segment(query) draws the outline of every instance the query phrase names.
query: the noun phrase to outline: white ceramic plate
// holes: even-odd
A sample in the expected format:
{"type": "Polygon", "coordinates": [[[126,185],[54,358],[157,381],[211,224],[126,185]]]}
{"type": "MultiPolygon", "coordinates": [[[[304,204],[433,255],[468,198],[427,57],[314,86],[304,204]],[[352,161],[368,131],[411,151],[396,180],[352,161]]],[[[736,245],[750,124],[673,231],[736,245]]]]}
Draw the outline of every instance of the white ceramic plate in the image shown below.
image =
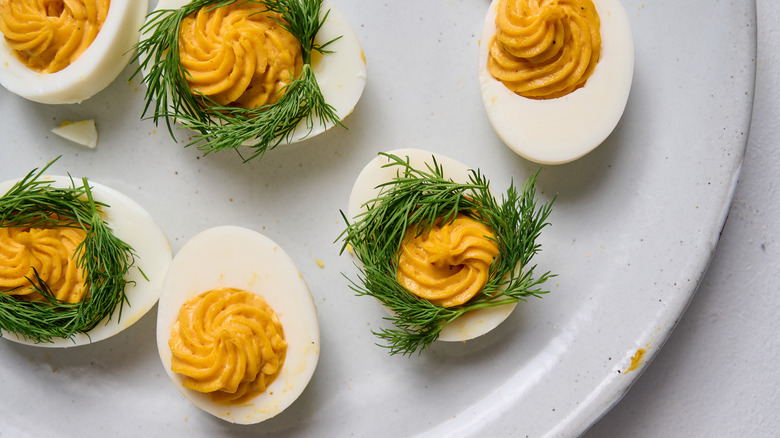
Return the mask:
{"type": "Polygon", "coordinates": [[[336,3],[360,36],[368,66],[368,85],[354,112],[344,120],[350,130],[333,129],[313,139],[274,150],[261,161],[245,164],[231,151],[203,157],[196,148],[183,149],[188,133],[182,129],[175,144],[164,128],[139,120],[144,88],[130,81],[131,65],[112,86],[80,105],[49,106],[29,102],[0,89],[0,180],[12,179],[62,154],[53,172],[87,176],[122,191],[146,208],[164,229],[175,252],[198,231],[216,225],[237,225],[259,230],[284,247],[302,271],[317,304],[323,338],[319,366],[306,391],[290,408],[270,421],[247,427],[220,422],[189,404],[168,381],[155,349],[154,311],[123,333],[94,345],[54,351],[0,341],[0,388],[17,396],[0,401],[2,431],[11,436],[135,434],[205,436],[251,433],[257,436],[484,436],[577,436],[620,399],[662,346],[695,290],[714,251],[740,169],[750,121],[755,65],[755,2],[625,1],[635,39],[636,65],[632,90],[624,117],[606,143],[574,164],[544,167],[537,183],[542,199],[559,194],[536,263],[559,274],[548,296],[519,306],[499,329],[467,343],[438,343],[419,357],[389,357],[369,331],[383,325],[384,310],[372,299],[354,297],[341,273],[356,274],[351,258],[339,255],[340,215],[359,170],[380,151],[412,146],[434,150],[481,169],[502,192],[512,177],[518,183],[539,167],[517,156],[499,141],[482,109],[477,78],[477,40],[488,1],[449,0],[376,2],[344,0],[336,3]],[[87,150],[48,133],[62,121],[95,118],[100,135],[97,150],[87,150]],[[628,371],[638,350],[646,349],[636,369],[628,371]]]}

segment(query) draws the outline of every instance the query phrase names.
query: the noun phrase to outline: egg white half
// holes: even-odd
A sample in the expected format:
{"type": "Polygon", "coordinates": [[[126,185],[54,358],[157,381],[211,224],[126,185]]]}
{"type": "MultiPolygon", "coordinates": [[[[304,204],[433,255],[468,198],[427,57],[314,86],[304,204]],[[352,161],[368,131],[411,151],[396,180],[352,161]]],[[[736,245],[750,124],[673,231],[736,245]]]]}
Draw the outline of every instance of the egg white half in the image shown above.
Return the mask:
{"type": "Polygon", "coordinates": [[[499,0],[494,0],[490,6],[484,22],[479,51],[479,79],[483,103],[489,119],[495,131],[505,144],[522,157],[541,164],[561,164],[573,161],[587,154],[601,144],[615,128],[625,109],[633,77],[634,61],[633,39],[627,14],[619,0],[593,0],[601,21],[601,54],[597,66],[583,87],[567,95],[555,99],[539,100],[525,98],[512,92],[490,74],[487,65],[490,41],[496,30],[495,21],[499,0]]]}
{"type": "Polygon", "coordinates": [[[105,22],[92,44],[69,66],[55,73],[39,73],[29,69],[16,57],[4,38],[0,38],[0,84],[13,93],[32,101],[48,104],[62,104],[79,103],[93,96],[113,82],[133,57],[132,49],[138,40],[140,28],[144,21],[148,5],[147,1],[137,0],[111,0],[105,22]]]}
{"type": "MultiPolygon", "coordinates": [[[[332,53],[320,54],[316,52],[312,53],[312,66],[318,84],[323,94],[325,102],[334,107],[337,117],[342,121],[351,113],[362,95],[366,82],[366,59],[359,40],[346,18],[331,1],[322,2],[320,17],[327,16],[315,39],[318,45],[339,38],[325,48],[332,53]]],[[[315,118],[311,127],[302,121],[286,143],[293,143],[315,136],[335,126],[330,123],[325,124],[315,118]]],[[[189,3],[189,0],[160,0],[155,10],[170,9],[178,9],[189,3]]],[[[245,142],[247,146],[255,143],[251,138],[245,142]]],[[[141,38],[148,36],[148,31],[141,38]]]]}
{"type": "MultiPolygon", "coordinates": [[[[473,311],[453,321],[442,330],[438,339],[442,341],[462,341],[475,338],[484,334],[495,328],[511,314],[517,303],[512,303],[473,311]]],[[[349,198],[347,211],[348,217],[354,218],[365,209],[365,204],[380,195],[381,191],[377,186],[392,180],[399,170],[399,166],[382,167],[390,162],[386,156],[378,156],[369,162],[358,175],[349,198]]],[[[425,169],[427,165],[432,165],[432,156],[437,162],[443,168],[445,177],[457,182],[464,183],[468,182],[469,167],[458,161],[443,155],[424,150],[408,148],[391,151],[387,152],[402,158],[408,157],[411,166],[418,169],[425,169]]]]}
{"type": "Polygon", "coordinates": [[[266,236],[245,228],[233,226],[222,226],[203,231],[188,241],[176,255],[166,275],[158,307],[157,334],[157,347],[165,370],[179,391],[200,409],[229,422],[243,424],[258,423],[279,414],[297,399],[306,387],[316,368],[320,349],[319,328],[316,307],[307,285],[294,262],[279,246],[266,236]],[[171,370],[171,351],[168,343],[181,306],[188,299],[218,287],[231,287],[252,292],[262,297],[271,307],[280,319],[288,346],[285,360],[281,373],[264,392],[245,404],[233,405],[214,403],[208,395],[183,387],[183,377],[171,370]]]}
{"type": "MultiPolygon", "coordinates": [[[[121,319],[117,310],[111,319],[104,320],[86,334],[76,334],[72,339],[54,338],[51,343],[37,343],[23,338],[13,333],[2,332],[2,337],[12,341],[42,347],[70,347],[94,343],[117,334],[135,323],[151,309],[159,298],[164,276],[172,257],[170,245],[163,231],[147,211],[132,199],[113,189],[93,181],[89,181],[94,200],[107,204],[100,215],[113,231],[114,235],[131,246],[136,255],[134,264],[125,279],[134,283],[127,284],[125,291],[128,301],[122,308],[121,319]]],[[[71,187],[70,177],[60,176],[43,176],[40,181],[52,181],[52,187],[71,187]]],[[[0,183],[0,193],[4,194],[19,180],[13,180],[0,183]]],[[[81,180],[74,180],[77,186],[81,186],[81,180]]]]}

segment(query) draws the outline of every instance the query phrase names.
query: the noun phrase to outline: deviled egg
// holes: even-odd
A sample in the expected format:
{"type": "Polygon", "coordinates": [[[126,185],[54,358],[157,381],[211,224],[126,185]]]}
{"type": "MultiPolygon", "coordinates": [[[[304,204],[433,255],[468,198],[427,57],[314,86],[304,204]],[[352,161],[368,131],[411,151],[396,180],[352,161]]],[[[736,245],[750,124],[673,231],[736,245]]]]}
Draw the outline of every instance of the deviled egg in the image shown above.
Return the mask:
{"type": "Polygon", "coordinates": [[[534,267],[527,264],[539,248],[532,243],[545,224],[552,203],[537,209],[534,200],[534,175],[519,192],[512,186],[499,203],[491,192],[488,180],[480,173],[449,157],[419,149],[401,149],[382,154],[369,162],[359,174],[351,192],[346,216],[347,228],[343,234],[345,246],[358,260],[361,273],[352,286],[358,294],[376,297],[386,308],[396,328],[377,332],[393,353],[409,354],[428,347],[435,340],[464,341],[484,334],[496,327],[509,316],[519,300],[545,293],[537,287],[549,277],[549,272],[534,280],[534,267]]]}
{"type": "Polygon", "coordinates": [[[0,84],[10,91],[28,100],[48,104],[60,104],[79,103],[93,96],[113,82],[132,58],[132,47],[137,43],[140,29],[147,11],[148,2],[135,0],[91,0],[38,2],[26,0],[16,1],[3,0],[0,4],[0,31],[4,36],[0,42],[0,84]]]}
{"type": "Polygon", "coordinates": [[[176,255],[166,275],[158,308],[157,345],[164,368],[179,391],[197,407],[215,416],[232,423],[249,424],[261,422],[280,413],[296,400],[306,387],[317,365],[320,347],[317,311],[310,292],[294,262],[278,245],[263,235],[249,229],[232,226],[222,226],[203,231],[188,241],[176,255]]]}
{"type": "MultiPolygon", "coordinates": [[[[95,278],[76,269],[76,255],[65,257],[66,253],[83,254],[75,248],[85,236],[79,227],[65,228],[65,234],[59,233],[57,228],[41,226],[15,226],[20,209],[29,214],[62,214],[59,200],[69,198],[70,194],[51,196],[40,193],[51,193],[48,187],[59,189],[81,188],[84,182],[63,176],[38,175],[35,179],[32,173],[23,180],[5,181],[0,187],[0,235],[0,294],[4,294],[3,301],[2,337],[16,342],[45,347],[69,347],[93,343],[110,337],[133,325],[153,307],[159,297],[163,279],[171,259],[171,250],[166,236],[151,216],[137,203],[122,193],[93,181],[87,181],[91,196],[98,205],[99,216],[115,238],[128,245],[129,249],[118,254],[127,254],[129,266],[122,278],[115,278],[113,269],[118,266],[121,273],[123,263],[113,259],[101,260],[96,266],[103,271],[101,286],[80,284],[75,278],[95,278]],[[46,300],[30,288],[30,280],[38,275],[51,294],[65,303],[60,313],[48,311],[46,300]],[[87,304],[75,313],[67,306],[77,306],[84,300],[95,302],[112,302],[102,296],[111,293],[115,307],[96,309],[87,304]],[[41,340],[41,335],[67,333],[76,330],[70,337],[56,336],[41,340]],[[87,331],[77,328],[85,324],[95,325],[87,331]],[[59,290],[72,289],[65,295],[60,295],[59,290]],[[94,316],[106,315],[100,321],[94,316]],[[35,317],[43,312],[49,316],[35,317]]],[[[104,236],[100,239],[102,248],[107,248],[111,238],[104,236]]],[[[107,256],[109,250],[102,249],[96,252],[97,259],[107,256]]],[[[90,230],[98,229],[93,221],[90,230]]]]}
{"type": "Polygon", "coordinates": [[[236,148],[242,145],[254,147],[253,158],[282,143],[291,143],[312,137],[342,122],[353,110],[363,92],[366,81],[366,60],[357,36],[343,14],[329,1],[305,0],[288,8],[275,1],[258,3],[210,1],[197,10],[185,0],[161,0],[145,25],[139,46],[140,69],[148,86],[147,97],[155,121],[167,117],[166,123],[178,122],[198,132],[193,143],[208,151],[236,148]],[[167,62],[168,47],[177,45],[178,63],[167,62]],[[166,36],[167,26],[179,19],[178,34],[166,36]],[[175,78],[179,71],[186,71],[188,75],[175,78]],[[169,71],[174,64],[182,67],[169,71]],[[319,15],[311,16],[314,10],[319,10],[319,15]]]}
{"type": "Polygon", "coordinates": [[[508,147],[526,159],[543,164],[562,164],[578,159],[599,146],[615,128],[625,109],[633,77],[634,59],[633,40],[627,14],[619,0],[579,0],[568,2],[558,2],[546,0],[494,0],[489,7],[484,23],[479,46],[479,79],[483,103],[490,122],[498,135],[508,147]]]}

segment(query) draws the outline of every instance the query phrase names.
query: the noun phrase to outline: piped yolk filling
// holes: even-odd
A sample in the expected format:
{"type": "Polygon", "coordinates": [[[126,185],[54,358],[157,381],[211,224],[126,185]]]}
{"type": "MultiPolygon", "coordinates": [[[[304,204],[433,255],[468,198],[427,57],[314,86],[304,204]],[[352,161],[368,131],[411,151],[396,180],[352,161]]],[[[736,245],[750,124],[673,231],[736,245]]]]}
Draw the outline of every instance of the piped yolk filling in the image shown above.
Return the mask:
{"type": "Polygon", "coordinates": [[[400,251],[397,274],[398,281],[412,293],[433,303],[447,307],[464,304],[482,290],[488,279],[490,266],[499,253],[498,245],[494,239],[494,233],[488,226],[460,213],[452,222],[445,223],[441,220],[428,231],[418,235],[411,228],[408,232],[400,251]]]}
{"type": "Polygon", "coordinates": [[[280,98],[284,87],[300,74],[303,64],[299,41],[275,20],[283,20],[280,15],[265,11],[263,4],[237,2],[231,5],[216,8],[205,7],[182,20],[179,35],[179,56],[183,67],[187,70],[189,87],[195,92],[207,96],[219,104],[249,108],[254,108],[274,103],[280,98]]]}
{"type": "Polygon", "coordinates": [[[83,272],[78,266],[78,256],[77,248],[87,235],[83,229],[63,227],[47,228],[7,227],[0,229],[0,292],[28,300],[43,300],[42,296],[34,290],[30,281],[35,279],[35,271],[46,284],[54,296],[59,300],[71,303],[79,302],[84,299],[87,289],[83,272]]]}
{"type": "Polygon", "coordinates": [[[21,62],[32,70],[42,73],[52,73],[57,72],[69,66],[91,45],[105,22],[111,0],[0,0],[0,29],[7,43],[21,62]]]}
{"type": "Polygon", "coordinates": [[[189,299],[180,308],[179,315],[172,329],[169,345],[172,352],[171,370],[184,376],[183,384],[186,388],[209,394],[215,402],[237,404],[245,402],[264,392],[280,373],[286,356],[287,345],[280,320],[263,298],[251,292],[232,288],[217,288],[189,299]]]}
{"type": "Polygon", "coordinates": [[[599,59],[601,48],[600,19],[592,0],[499,0],[496,21],[496,33],[489,43],[488,68],[492,76],[518,95],[535,99],[549,99],[564,96],[583,86],[594,70],[599,59]]]}

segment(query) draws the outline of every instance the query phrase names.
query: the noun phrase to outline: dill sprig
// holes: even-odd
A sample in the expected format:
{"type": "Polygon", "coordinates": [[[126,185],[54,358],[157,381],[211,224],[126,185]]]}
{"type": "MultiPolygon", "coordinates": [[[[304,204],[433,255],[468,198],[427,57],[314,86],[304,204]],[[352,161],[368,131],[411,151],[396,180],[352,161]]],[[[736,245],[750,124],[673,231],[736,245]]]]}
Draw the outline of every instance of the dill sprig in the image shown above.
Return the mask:
{"type": "Polygon", "coordinates": [[[104,318],[112,318],[114,311],[118,310],[117,319],[121,319],[122,306],[128,301],[124,290],[128,282],[125,277],[134,262],[134,252],[130,246],[112,234],[112,230],[100,216],[100,209],[108,206],[94,199],[86,177],[78,187],[72,178],[70,187],[52,187],[51,182],[41,178],[45,171],[54,163],[56,159],[40,170],[33,169],[0,198],[0,227],[63,227],[82,228],[86,233],[85,238],[77,247],[74,253],[79,255],[76,262],[85,275],[85,286],[89,290],[83,300],[77,303],[68,303],[57,299],[52,293],[45,281],[34,271],[33,278],[28,278],[34,290],[43,297],[44,301],[26,301],[0,291],[0,328],[37,343],[52,342],[53,338],[71,338],[77,333],[86,333],[97,326],[104,318]]]}
{"type": "Polygon", "coordinates": [[[473,310],[522,301],[530,296],[539,297],[546,292],[539,287],[553,275],[548,271],[535,278],[536,265],[530,266],[531,258],[541,250],[537,239],[544,228],[555,198],[538,208],[535,197],[535,183],[538,172],[530,176],[519,192],[513,182],[499,202],[491,194],[488,181],[479,170],[470,170],[467,183],[458,183],[444,177],[444,169],[435,159],[423,169],[413,168],[408,161],[395,155],[381,153],[391,161],[383,167],[398,166],[397,177],[379,186],[381,194],[366,203],[367,209],[351,221],[341,212],[347,227],[340,237],[343,241],[342,253],[349,246],[359,262],[357,280],[350,280],[350,288],[359,296],[372,296],[388,308],[392,316],[386,317],[396,328],[373,331],[384,343],[390,354],[410,355],[428,348],[447,324],[473,310]],[[428,231],[437,220],[452,222],[458,213],[466,215],[491,227],[499,247],[499,255],[491,265],[486,285],[476,296],[462,305],[446,308],[414,295],[397,281],[399,250],[409,229],[419,234],[428,231]]]}
{"type": "Polygon", "coordinates": [[[195,0],[178,9],[158,10],[150,13],[141,33],[150,35],[135,45],[137,51],[134,59],[140,63],[132,77],[146,71],[143,81],[147,86],[146,101],[142,117],[151,118],[156,125],[164,119],[169,132],[173,138],[173,123],[177,121],[198,132],[186,146],[196,145],[206,153],[227,149],[236,149],[249,142],[253,152],[244,162],[256,158],[285,141],[290,141],[297,126],[303,122],[310,133],[316,122],[344,127],[332,106],[326,103],[318,84],[311,63],[313,50],[323,54],[331,53],[325,48],[336,39],[320,44],[315,42],[316,35],[327,17],[327,13],[320,19],[321,0],[195,0]],[[297,39],[301,46],[303,63],[302,72],[281,90],[282,96],[275,103],[251,109],[219,104],[209,97],[191,90],[187,81],[189,74],[181,64],[178,44],[180,24],[184,18],[202,8],[227,6],[238,1],[263,4],[266,11],[278,13],[284,18],[276,21],[297,39]],[[147,117],[150,108],[154,113],[147,117]]]}

